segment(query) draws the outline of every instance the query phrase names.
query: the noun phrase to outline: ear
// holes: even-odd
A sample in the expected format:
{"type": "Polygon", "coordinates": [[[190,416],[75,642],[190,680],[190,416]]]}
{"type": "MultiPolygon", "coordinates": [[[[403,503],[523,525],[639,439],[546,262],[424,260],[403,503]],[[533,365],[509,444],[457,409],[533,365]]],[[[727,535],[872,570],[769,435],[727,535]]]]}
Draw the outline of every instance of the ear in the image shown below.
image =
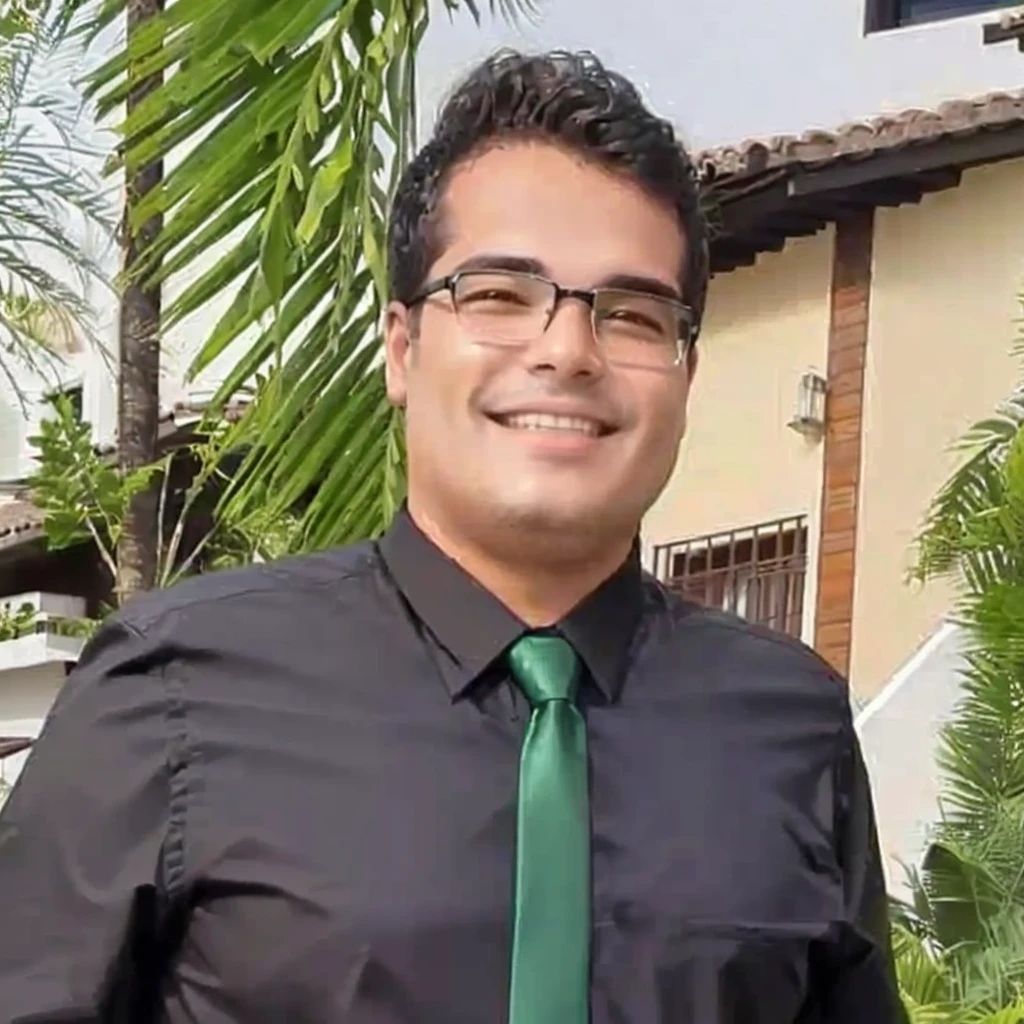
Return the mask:
{"type": "Polygon", "coordinates": [[[404,304],[393,302],[388,305],[385,315],[384,340],[385,368],[387,395],[392,405],[403,408],[407,399],[407,377],[412,351],[412,313],[404,304]]]}

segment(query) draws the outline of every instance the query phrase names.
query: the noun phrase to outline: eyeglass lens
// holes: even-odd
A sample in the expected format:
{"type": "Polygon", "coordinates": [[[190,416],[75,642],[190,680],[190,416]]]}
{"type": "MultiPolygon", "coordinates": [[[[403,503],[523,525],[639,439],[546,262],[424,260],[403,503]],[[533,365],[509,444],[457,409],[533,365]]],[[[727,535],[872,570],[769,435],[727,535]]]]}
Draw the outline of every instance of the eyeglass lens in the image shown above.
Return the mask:
{"type": "MultiPolygon", "coordinates": [[[[466,327],[490,341],[516,343],[527,343],[539,337],[547,329],[556,303],[557,286],[543,277],[508,271],[471,271],[456,276],[452,290],[456,313],[466,327]]],[[[670,365],[677,362],[685,347],[689,324],[681,308],[668,299],[619,289],[603,288],[595,290],[592,318],[595,335],[610,360],[646,365],[670,365]]]]}

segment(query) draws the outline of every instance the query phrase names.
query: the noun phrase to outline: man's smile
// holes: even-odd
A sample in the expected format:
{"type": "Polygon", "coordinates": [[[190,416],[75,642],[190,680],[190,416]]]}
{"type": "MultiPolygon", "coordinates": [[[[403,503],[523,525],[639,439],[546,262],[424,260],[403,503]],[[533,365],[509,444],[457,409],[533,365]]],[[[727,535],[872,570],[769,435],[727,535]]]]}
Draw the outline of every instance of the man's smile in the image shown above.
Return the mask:
{"type": "Polygon", "coordinates": [[[523,412],[519,413],[497,414],[489,417],[500,425],[511,429],[533,431],[549,431],[575,434],[593,438],[603,437],[613,432],[613,428],[599,420],[587,417],[563,415],[539,412],[523,412]]]}

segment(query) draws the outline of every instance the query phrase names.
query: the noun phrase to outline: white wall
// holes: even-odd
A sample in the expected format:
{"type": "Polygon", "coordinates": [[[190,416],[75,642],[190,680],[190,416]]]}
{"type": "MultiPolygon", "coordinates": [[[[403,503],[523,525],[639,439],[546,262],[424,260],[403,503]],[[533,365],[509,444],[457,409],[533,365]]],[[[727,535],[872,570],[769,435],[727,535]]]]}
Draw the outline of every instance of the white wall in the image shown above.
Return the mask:
{"type": "MultiPolygon", "coordinates": [[[[73,382],[83,384],[83,416],[94,427],[97,442],[104,445],[114,442],[116,421],[116,385],[113,370],[118,341],[118,306],[115,292],[97,282],[91,284],[85,297],[95,313],[95,332],[104,352],[93,348],[63,365],[51,363],[45,375],[35,374],[6,356],[2,371],[10,371],[16,380],[10,381],[6,372],[0,372],[0,485],[25,478],[35,468],[26,439],[36,431],[39,418],[47,413],[43,397],[57,385],[73,382]],[[25,403],[16,399],[15,388],[22,392],[25,403]]],[[[165,337],[161,363],[161,403],[165,412],[194,393],[209,391],[219,383],[223,366],[232,363],[230,358],[211,368],[194,387],[184,387],[184,374],[190,362],[233,297],[229,295],[203,309],[202,314],[171,329],[165,337]]],[[[119,143],[108,126],[118,120],[115,115],[102,127],[84,118],[75,141],[106,154],[119,143]]],[[[121,255],[117,245],[94,230],[88,237],[91,252],[112,281],[119,271],[121,255]]],[[[95,66],[113,53],[123,33],[116,24],[106,30],[90,51],[88,63],[95,66]]],[[[57,57],[51,65],[41,64],[37,74],[40,88],[51,90],[67,78],[66,55],[57,57]]],[[[101,186],[109,196],[112,219],[117,219],[123,186],[117,177],[103,178],[101,186]]],[[[67,266],[47,254],[33,253],[47,270],[67,282],[67,266]]],[[[195,272],[187,279],[179,278],[165,290],[164,301],[167,307],[199,273],[195,272]]],[[[99,176],[102,159],[77,156],[76,165],[99,176]]],[[[171,169],[182,154],[176,153],[166,163],[171,169]]],[[[86,70],[76,66],[75,73],[84,76],[86,70]]],[[[216,256],[207,261],[205,269],[215,261],[216,256]]]]}
{"type": "Polygon", "coordinates": [[[957,628],[944,622],[887,683],[885,689],[857,715],[856,724],[872,786],[881,848],[890,891],[902,897],[908,896],[906,869],[918,866],[930,839],[930,828],[939,818],[942,781],[934,764],[940,731],[951,718],[963,693],[961,683],[963,637],[957,628]]]}
{"type": "Polygon", "coordinates": [[[438,9],[420,60],[423,117],[429,120],[453,78],[498,45],[538,48],[586,48],[634,79],[657,110],[674,121],[685,137],[700,147],[776,133],[798,133],[810,127],[832,128],[847,120],[989,91],[1024,86],[1024,58],[1012,43],[986,47],[981,44],[981,24],[994,18],[992,12],[864,37],[864,0],[690,0],[684,4],[658,0],[633,0],[627,5],[609,0],[537,0],[536,22],[515,27],[486,17],[482,31],[461,10],[450,20],[438,9]]]}
{"type": "MultiPolygon", "coordinates": [[[[63,663],[49,663],[30,667],[0,672],[0,737],[38,737],[46,717],[65,679],[63,663]]],[[[27,752],[0,760],[0,777],[8,784],[15,782],[28,756],[27,752]]]]}
{"type": "MultiPolygon", "coordinates": [[[[58,387],[75,385],[97,376],[103,366],[94,355],[83,353],[63,361],[47,360],[42,372],[33,372],[6,355],[4,367],[10,373],[0,371],[0,485],[21,480],[32,471],[34,450],[29,444],[29,438],[37,432],[40,419],[48,412],[47,395],[58,387]]],[[[89,390],[87,386],[83,388],[83,401],[89,390]]],[[[94,391],[89,397],[96,401],[94,391]]],[[[88,419],[90,410],[86,409],[85,414],[88,419]]]]}

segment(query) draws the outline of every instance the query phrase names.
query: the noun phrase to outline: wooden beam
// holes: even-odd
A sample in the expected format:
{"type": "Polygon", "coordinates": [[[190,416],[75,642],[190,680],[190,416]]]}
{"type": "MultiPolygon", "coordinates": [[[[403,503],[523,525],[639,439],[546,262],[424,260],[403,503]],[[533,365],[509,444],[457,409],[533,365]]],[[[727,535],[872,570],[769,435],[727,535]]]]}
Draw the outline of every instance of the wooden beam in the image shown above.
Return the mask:
{"type": "Polygon", "coordinates": [[[746,194],[731,195],[726,191],[717,194],[713,192],[709,195],[709,200],[719,211],[723,233],[730,235],[741,233],[763,222],[769,217],[792,204],[788,194],[787,179],[778,177],[768,185],[746,194]]]}
{"type": "Polygon", "coordinates": [[[899,9],[897,0],[865,0],[865,17],[864,28],[865,34],[891,29],[899,26],[899,9]]]}
{"type": "Polygon", "coordinates": [[[829,211],[835,220],[848,216],[861,213],[880,206],[889,207],[919,203],[924,193],[923,188],[915,183],[915,179],[896,179],[875,182],[858,187],[841,190],[820,198],[823,207],[829,211]]]}
{"type": "Polygon", "coordinates": [[[861,476],[864,374],[869,322],[874,221],[874,211],[867,209],[837,221],[833,257],[827,363],[828,390],[826,399],[822,504],[820,522],[817,597],[815,615],[815,647],[842,675],[849,675],[853,630],[857,527],[861,476]]]}
{"type": "Polygon", "coordinates": [[[783,250],[789,238],[797,232],[771,233],[764,231],[751,236],[749,240],[750,246],[756,253],[767,252],[779,252],[783,250]]]}
{"type": "Polygon", "coordinates": [[[744,240],[723,239],[712,243],[710,252],[712,271],[723,272],[742,266],[752,265],[756,260],[756,251],[744,240]]]}
{"type": "Polygon", "coordinates": [[[740,268],[752,266],[756,264],[757,253],[751,252],[747,254],[728,259],[712,260],[710,270],[712,276],[719,274],[728,273],[740,268]]]}
{"type": "Polygon", "coordinates": [[[813,213],[803,212],[785,213],[771,222],[770,229],[774,232],[790,237],[813,235],[824,229],[830,220],[817,211],[813,213]]]}
{"type": "Polygon", "coordinates": [[[833,163],[814,170],[797,171],[788,183],[789,195],[794,196],[808,196],[852,187],[891,178],[897,178],[949,167],[967,167],[982,163],[990,163],[1024,154],[1024,123],[1017,122],[1010,127],[979,128],[964,136],[943,138],[930,143],[912,143],[885,154],[865,156],[854,161],[833,163]]]}
{"type": "Polygon", "coordinates": [[[895,206],[919,203],[926,193],[957,187],[961,183],[962,171],[954,168],[939,168],[903,177],[874,181],[855,187],[842,190],[820,199],[835,203],[848,210],[863,209],[880,206],[895,206]]]}
{"type": "Polygon", "coordinates": [[[1024,50],[1024,15],[1011,15],[1007,18],[987,23],[982,26],[983,33],[983,45],[990,45],[1013,40],[1017,41],[1019,49],[1024,50]]]}
{"type": "Polygon", "coordinates": [[[958,187],[962,179],[962,170],[958,168],[935,168],[937,169],[922,172],[914,176],[912,180],[926,192],[938,191],[958,187]]]}

